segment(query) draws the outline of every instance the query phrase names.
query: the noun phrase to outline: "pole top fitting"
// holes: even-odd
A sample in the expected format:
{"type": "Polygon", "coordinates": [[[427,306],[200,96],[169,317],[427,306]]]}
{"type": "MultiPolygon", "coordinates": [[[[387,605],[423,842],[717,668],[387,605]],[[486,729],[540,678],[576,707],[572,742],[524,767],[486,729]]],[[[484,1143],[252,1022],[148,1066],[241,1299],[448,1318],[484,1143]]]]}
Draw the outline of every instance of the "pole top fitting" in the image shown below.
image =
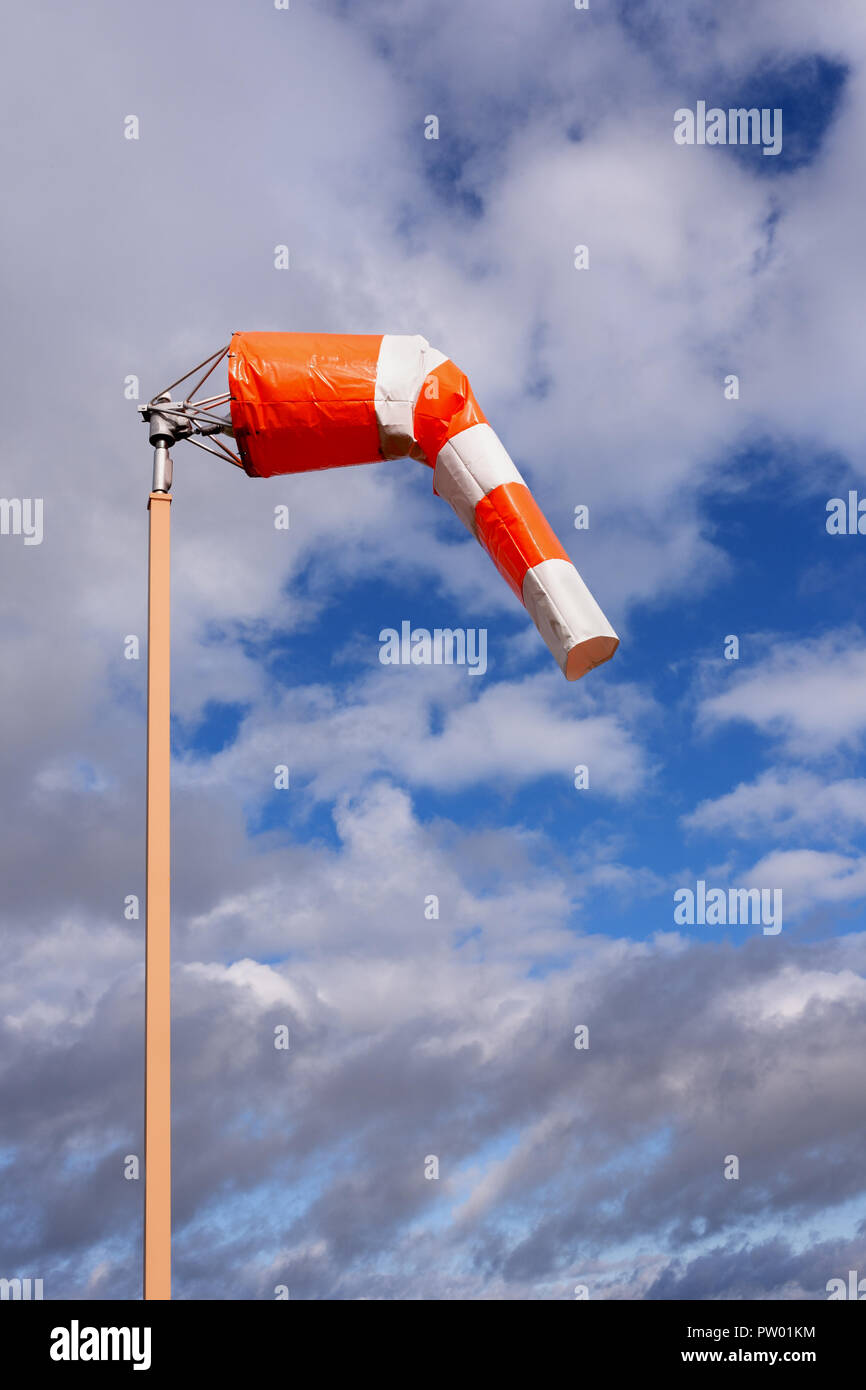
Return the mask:
{"type": "Polygon", "coordinates": [[[166,392],[157,396],[147,404],[138,408],[142,418],[149,426],[149,439],[154,448],[152,491],[168,493],[172,487],[173,464],[168,447],[178,440],[188,437],[193,433],[194,422],[185,415],[183,408],[172,404],[170,393],[166,392]]]}
{"type": "Polygon", "coordinates": [[[154,449],[153,492],[169,493],[172,482],[172,460],[168,449],[176,442],[187,439],[203,450],[243,468],[242,460],[216,436],[225,435],[234,438],[232,421],[217,414],[216,408],[229,402],[230,394],[224,391],[201,400],[193,399],[204,382],[229,350],[226,346],[137,409],[141,417],[149,427],[149,440],[154,449]],[[170,391],[196,374],[203,367],[208,368],[188,396],[173,402],[170,391]],[[215,447],[194,436],[211,437],[215,447]]]}

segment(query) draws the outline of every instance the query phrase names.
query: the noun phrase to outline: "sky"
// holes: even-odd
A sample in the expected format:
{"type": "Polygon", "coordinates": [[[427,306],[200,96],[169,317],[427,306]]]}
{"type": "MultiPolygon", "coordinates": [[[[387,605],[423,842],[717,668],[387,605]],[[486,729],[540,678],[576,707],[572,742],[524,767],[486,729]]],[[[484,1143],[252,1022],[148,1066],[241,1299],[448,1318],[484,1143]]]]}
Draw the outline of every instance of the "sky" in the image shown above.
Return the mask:
{"type": "Polygon", "coordinates": [[[144,12],[95,0],[84,9],[38,2],[10,13],[0,141],[12,196],[2,212],[4,436],[2,498],[43,501],[41,536],[0,533],[2,897],[0,901],[0,1277],[43,1278],[45,1299],[140,1299],[143,1181],[127,1174],[143,1153],[144,839],[147,509],[152,457],[136,406],[243,330],[421,334],[465,371],[485,412],[622,640],[613,661],[566,683],[520,604],[413,460],[255,481],[185,443],[173,450],[173,1296],[187,1299],[462,1300],[824,1299],[828,1281],[866,1270],[863,1152],[866,1026],[866,537],[828,532],[828,503],[866,496],[862,411],[862,249],[866,241],[866,35],[859,0],[728,0],[728,4],[531,0],[317,0],[151,3],[144,12]],[[382,664],[379,633],[402,624],[486,631],[487,667],[382,664]],[[782,147],[677,143],[675,113],[700,104],[782,111],[782,147]],[[731,924],[676,918],[697,885],[779,894],[778,918],[731,924]]]}

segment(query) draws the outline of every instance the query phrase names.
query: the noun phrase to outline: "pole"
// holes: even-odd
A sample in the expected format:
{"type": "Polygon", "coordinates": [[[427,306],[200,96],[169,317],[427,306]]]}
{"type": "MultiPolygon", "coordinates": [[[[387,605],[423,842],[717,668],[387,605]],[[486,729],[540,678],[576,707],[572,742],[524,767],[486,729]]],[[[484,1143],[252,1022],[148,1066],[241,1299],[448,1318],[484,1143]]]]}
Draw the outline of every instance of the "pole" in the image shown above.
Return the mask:
{"type": "MultiPolygon", "coordinates": [[[[149,498],[147,718],[145,1098],[144,1300],[171,1300],[171,1091],[170,1066],[170,497],[167,490],[153,490],[149,498]]],[[[167,480],[154,469],[154,489],[165,488],[167,480]]],[[[163,455],[163,472],[167,451],[156,450],[163,455]]]]}

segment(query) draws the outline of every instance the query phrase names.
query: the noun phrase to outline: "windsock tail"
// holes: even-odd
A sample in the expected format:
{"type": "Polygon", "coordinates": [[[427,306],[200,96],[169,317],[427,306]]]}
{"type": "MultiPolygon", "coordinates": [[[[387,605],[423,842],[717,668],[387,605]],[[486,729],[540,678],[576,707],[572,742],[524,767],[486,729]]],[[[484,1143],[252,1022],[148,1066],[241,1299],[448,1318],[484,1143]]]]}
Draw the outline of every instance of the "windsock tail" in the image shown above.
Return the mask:
{"type": "Polygon", "coordinates": [[[448,501],[469,531],[473,533],[522,603],[567,679],[574,681],[612,657],[620,642],[618,637],[567,554],[494,431],[487,423],[474,425],[454,435],[441,449],[434,466],[434,490],[448,501]]]}

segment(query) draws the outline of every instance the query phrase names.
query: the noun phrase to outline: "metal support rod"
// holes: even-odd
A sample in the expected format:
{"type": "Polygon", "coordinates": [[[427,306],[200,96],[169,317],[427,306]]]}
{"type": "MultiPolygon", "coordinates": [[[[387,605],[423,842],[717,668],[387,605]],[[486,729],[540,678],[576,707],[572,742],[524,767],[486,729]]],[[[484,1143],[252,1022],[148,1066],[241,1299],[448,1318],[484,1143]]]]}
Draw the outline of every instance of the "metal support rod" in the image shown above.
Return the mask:
{"type": "Polygon", "coordinates": [[[229,392],[224,392],[213,396],[197,400],[188,399],[184,404],[193,408],[195,412],[199,412],[204,408],[210,407],[219,404],[224,404],[230,402],[231,397],[229,392]]]}
{"type": "Polygon", "coordinates": [[[230,344],[221,351],[219,355],[215,354],[216,360],[212,362],[208,369],[188,394],[192,398],[216,368],[219,363],[228,352],[230,344]]]}
{"type": "Polygon", "coordinates": [[[213,362],[213,365],[198,384],[200,386],[213,369],[229,350],[230,343],[205,359],[192,369],[179,378],[168,385],[161,394],[166,394],[175,388],[174,387],[185,381],[203,367],[213,362]]]}
{"type": "Polygon", "coordinates": [[[155,489],[148,501],[149,523],[147,710],[146,909],[145,1156],[144,1300],[169,1300],[171,1296],[171,1139],[170,1004],[170,513],[171,497],[167,490],[155,489]]]}

